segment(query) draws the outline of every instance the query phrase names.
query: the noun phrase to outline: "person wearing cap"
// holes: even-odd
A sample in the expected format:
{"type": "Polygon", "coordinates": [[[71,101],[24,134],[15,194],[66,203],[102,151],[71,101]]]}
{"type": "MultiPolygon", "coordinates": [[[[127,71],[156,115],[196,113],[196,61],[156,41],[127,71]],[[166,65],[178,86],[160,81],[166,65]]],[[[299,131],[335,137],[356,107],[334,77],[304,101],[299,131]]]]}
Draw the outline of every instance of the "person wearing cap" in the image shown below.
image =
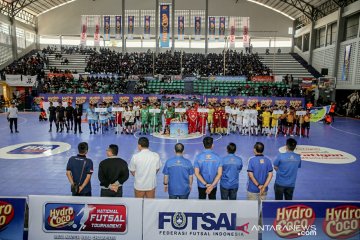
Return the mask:
{"type": "Polygon", "coordinates": [[[117,156],[118,154],[118,146],[114,144],[110,144],[106,152],[108,158],[100,162],[99,167],[98,176],[100,183],[101,188],[100,197],[123,197],[123,191],[122,187],[124,183],[128,180],[129,176],[129,171],[127,162],[121,158],[117,156]]]}

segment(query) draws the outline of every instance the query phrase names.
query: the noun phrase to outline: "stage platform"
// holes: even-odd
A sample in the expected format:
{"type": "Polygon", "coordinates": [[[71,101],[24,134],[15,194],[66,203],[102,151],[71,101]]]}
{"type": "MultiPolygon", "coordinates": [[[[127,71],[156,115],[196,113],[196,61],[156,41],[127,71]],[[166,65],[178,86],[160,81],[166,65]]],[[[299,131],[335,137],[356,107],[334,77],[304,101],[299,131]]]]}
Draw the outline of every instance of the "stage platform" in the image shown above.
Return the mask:
{"type": "MultiPolygon", "coordinates": [[[[49,127],[48,122],[38,122],[38,113],[21,113],[19,119],[19,133],[11,135],[5,113],[0,115],[0,167],[1,171],[0,186],[0,196],[25,196],[31,194],[64,195],[71,195],[68,181],[65,174],[68,158],[77,153],[77,144],[82,141],[88,142],[90,147],[88,155],[94,162],[94,172],[91,182],[94,196],[99,196],[100,189],[97,175],[99,162],[106,157],[106,148],[110,143],[118,144],[120,149],[119,155],[128,162],[137,150],[138,133],[131,135],[115,135],[112,130],[103,134],[90,135],[87,124],[82,125],[83,130],[82,134],[48,132],[49,127]],[[47,148],[37,149],[37,146],[46,144],[47,148]],[[18,149],[29,149],[28,154],[18,149]]],[[[295,190],[294,199],[299,200],[360,200],[360,180],[359,176],[360,168],[360,121],[346,118],[337,118],[331,126],[320,123],[313,123],[311,127],[310,138],[296,138],[302,150],[306,152],[307,160],[302,162],[302,167],[299,171],[295,190]]],[[[238,199],[246,199],[247,173],[247,161],[253,154],[252,146],[258,141],[265,143],[265,155],[273,160],[285,143],[286,137],[244,136],[232,134],[228,136],[214,135],[214,150],[221,156],[226,156],[226,145],[230,142],[236,143],[238,147],[237,154],[243,158],[244,167],[240,174],[240,187],[238,193],[238,199]]],[[[193,162],[196,155],[202,151],[202,136],[194,139],[164,139],[149,135],[151,150],[159,153],[163,163],[174,154],[173,146],[177,142],[182,142],[185,146],[185,156],[193,162]]],[[[124,197],[134,197],[133,185],[134,179],[132,175],[124,185],[124,197]]],[[[164,192],[162,184],[163,175],[160,171],[158,175],[158,187],[156,191],[157,198],[167,198],[168,194],[164,192]]],[[[190,198],[197,198],[197,184],[195,179],[190,198]]],[[[274,199],[273,178],[268,195],[268,199],[274,199]]],[[[221,199],[219,190],[216,198],[221,199]]]]}

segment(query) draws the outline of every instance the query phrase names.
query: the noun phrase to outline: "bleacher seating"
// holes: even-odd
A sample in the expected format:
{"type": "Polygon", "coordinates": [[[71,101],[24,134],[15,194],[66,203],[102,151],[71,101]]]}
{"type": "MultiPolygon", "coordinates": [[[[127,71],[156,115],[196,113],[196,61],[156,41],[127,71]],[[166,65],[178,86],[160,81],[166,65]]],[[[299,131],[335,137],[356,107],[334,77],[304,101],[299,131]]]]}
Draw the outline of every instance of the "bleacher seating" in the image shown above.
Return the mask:
{"type": "Polygon", "coordinates": [[[170,82],[164,81],[155,80],[151,80],[148,82],[147,89],[149,93],[152,93],[157,94],[164,93],[164,91],[169,92],[169,91],[179,93],[183,93],[184,89],[184,81],[182,80],[175,80],[170,82]]]}

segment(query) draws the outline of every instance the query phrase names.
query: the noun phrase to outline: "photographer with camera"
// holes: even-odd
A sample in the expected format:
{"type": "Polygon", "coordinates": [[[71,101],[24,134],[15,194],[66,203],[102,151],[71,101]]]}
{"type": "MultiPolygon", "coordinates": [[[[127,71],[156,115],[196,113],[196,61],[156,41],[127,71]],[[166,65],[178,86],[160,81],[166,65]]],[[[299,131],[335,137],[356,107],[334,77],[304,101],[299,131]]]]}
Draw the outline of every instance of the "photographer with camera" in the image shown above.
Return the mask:
{"type": "Polygon", "coordinates": [[[72,196],[91,196],[91,184],[90,180],[93,172],[93,164],[92,160],[86,157],[88,150],[88,145],[85,141],[78,144],[78,152],[79,152],[77,156],[72,156],[68,161],[66,170],[66,174],[71,185],[72,196]]]}

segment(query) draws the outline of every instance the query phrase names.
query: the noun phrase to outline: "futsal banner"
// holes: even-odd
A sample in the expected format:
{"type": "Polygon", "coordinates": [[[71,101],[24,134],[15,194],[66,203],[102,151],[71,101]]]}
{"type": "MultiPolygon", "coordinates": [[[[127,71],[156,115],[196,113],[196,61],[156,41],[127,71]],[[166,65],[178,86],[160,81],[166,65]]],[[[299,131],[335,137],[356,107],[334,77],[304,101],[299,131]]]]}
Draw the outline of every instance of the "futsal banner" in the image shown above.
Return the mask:
{"type": "Polygon", "coordinates": [[[327,106],[325,106],[311,109],[310,114],[311,112],[311,116],[310,121],[313,122],[317,122],[322,121],[329,112],[331,106],[329,105],[327,106]]]}
{"type": "Polygon", "coordinates": [[[249,33],[249,17],[242,17],[243,34],[243,47],[248,47],[250,46],[249,33]]]}
{"type": "Polygon", "coordinates": [[[170,46],[170,40],[169,36],[170,32],[169,21],[170,9],[170,5],[168,4],[164,5],[161,5],[160,8],[160,47],[165,48],[171,47],[170,46]]]}
{"type": "Polygon", "coordinates": [[[161,199],[144,199],[144,203],[143,218],[147,220],[143,222],[143,227],[144,239],[151,240],[175,240],[190,239],[194,240],[201,239],[213,240],[232,239],[258,239],[258,232],[250,229],[258,225],[258,205],[257,201],[229,201],[225,204],[220,204],[215,201],[183,200],[177,200],[175,205],[173,200],[161,199]]]}
{"type": "Polygon", "coordinates": [[[35,196],[31,195],[29,198],[29,239],[43,240],[66,239],[111,239],[115,240],[126,239],[142,239],[142,232],[139,228],[139,222],[141,225],[142,219],[142,207],[143,203],[142,199],[113,198],[103,198],[95,197],[89,198],[61,196],[35,196]]]}
{"type": "Polygon", "coordinates": [[[299,202],[295,201],[262,201],[263,226],[259,226],[256,230],[262,230],[262,239],[292,239],[296,238],[303,239],[349,239],[359,239],[360,207],[360,202],[351,201],[347,202],[328,201],[324,202],[318,201],[303,201],[299,202]]]}
{"type": "Polygon", "coordinates": [[[24,230],[25,212],[26,202],[26,198],[0,197],[0,239],[23,239],[24,230]]]}
{"type": "Polygon", "coordinates": [[[6,84],[10,86],[27,87],[32,87],[35,85],[37,78],[37,76],[25,75],[7,75],[6,73],[5,77],[6,81],[6,84]]]}
{"type": "Polygon", "coordinates": [[[122,36],[121,37],[122,29],[122,16],[115,16],[115,38],[116,40],[120,40],[122,36]]]}
{"type": "Polygon", "coordinates": [[[209,29],[209,36],[210,40],[215,40],[215,17],[209,17],[209,27],[208,25],[209,29]]]}
{"type": "Polygon", "coordinates": [[[179,16],[178,19],[178,40],[184,40],[184,28],[185,30],[184,25],[185,27],[184,22],[184,16],[179,16]]]}
{"type": "Polygon", "coordinates": [[[87,16],[82,16],[81,19],[81,39],[80,43],[83,47],[84,46],[86,45],[87,35],[87,16]]]}
{"type": "Polygon", "coordinates": [[[144,38],[146,39],[150,39],[150,35],[151,23],[151,16],[144,16],[144,38]]]}
{"type": "Polygon", "coordinates": [[[344,59],[342,71],[342,76],[341,80],[343,81],[347,81],[348,79],[349,72],[350,66],[350,61],[351,51],[352,45],[347,45],[346,47],[345,45],[344,55],[344,59]]]}
{"type": "Polygon", "coordinates": [[[221,38],[219,39],[223,39],[223,38],[225,35],[226,22],[226,18],[224,17],[220,17],[219,20],[219,35],[221,38]]]}
{"type": "Polygon", "coordinates": [[[100,16],[95,16],[94,19],[95,28],[94,35],[94,44],[95,46],[99,46],[100,44],[100,16]]]}
{"type": "Polygon", "coordinates": [[[236,25],[235,18],[231,17],[233,18],[230,18],[230,48],[235,48],[235,39],[236,25]]]}
{"type": "Polygon", "coordinates": [[[105,41],[109,41],[110,40],[111,32],[111,20],[110,16],[104,16],[103,22],[104,24],[104,39],[105,41]]]}
{"type": "Polygon", "coordinates": [[[133,39],[134,29],[134,20],[135,22],[134,16],[128,16],[128,37],[129,39],[133,39]]]}
{"type": "Polygon", "coordinates": [[[195,18],[194,16],[195,20],[194,30],[195,36],[195,40],[200,40],[201,36],[201,17],[196,16],[195,18]]]}

